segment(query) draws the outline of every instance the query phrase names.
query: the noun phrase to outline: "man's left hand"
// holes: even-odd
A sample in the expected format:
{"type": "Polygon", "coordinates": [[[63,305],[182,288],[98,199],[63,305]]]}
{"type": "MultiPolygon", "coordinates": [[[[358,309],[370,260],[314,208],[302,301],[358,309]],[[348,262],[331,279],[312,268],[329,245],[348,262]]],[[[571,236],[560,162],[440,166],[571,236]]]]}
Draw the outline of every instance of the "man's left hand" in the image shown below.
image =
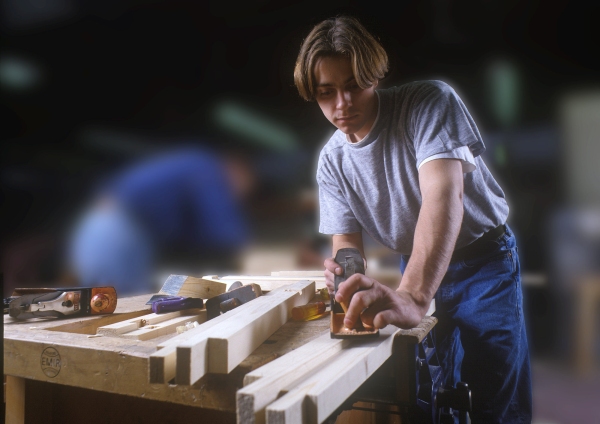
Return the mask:
{"type": "Polygon", "coordinates": [[[361,274],[355,274],[339,285],[336,297],[336,302],[344,302],[349,305],[344,321],[345,328],[353,328],[359,318],[367,328],[372,327],[380,329],[390,324],[406,329],[416,327],[425,315],[430,305],[419,304],[408,291],[402,290],[395,291],[373,279],[361,274]]]}

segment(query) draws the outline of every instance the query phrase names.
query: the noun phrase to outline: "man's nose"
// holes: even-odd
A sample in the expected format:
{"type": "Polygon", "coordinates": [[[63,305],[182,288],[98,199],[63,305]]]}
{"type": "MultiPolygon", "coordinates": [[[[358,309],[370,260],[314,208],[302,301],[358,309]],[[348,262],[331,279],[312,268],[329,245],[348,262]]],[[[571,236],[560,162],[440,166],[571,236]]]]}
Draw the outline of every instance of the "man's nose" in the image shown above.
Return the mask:
{"type": "Polygon", "coordinates": [[[336,105],[338,109],[345,109],[352,105],[351,97],[351,93],[348,91],[339,90],[337,97],[336,105]]]}

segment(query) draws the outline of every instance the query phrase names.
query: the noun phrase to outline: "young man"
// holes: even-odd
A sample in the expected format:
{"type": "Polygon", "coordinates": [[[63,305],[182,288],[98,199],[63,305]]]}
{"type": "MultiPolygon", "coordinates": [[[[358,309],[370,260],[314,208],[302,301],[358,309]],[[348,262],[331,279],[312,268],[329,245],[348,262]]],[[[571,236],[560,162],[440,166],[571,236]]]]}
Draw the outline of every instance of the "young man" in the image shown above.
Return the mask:
{"type": "MultiPolygon", "coordinates": [[[[344,325],[351,328],[358,319],[380,329],[390,324],[403,328],[413,328],[423,319],[434,297],[438,322],[434,330],[437,352],[450,387],[460,380],[468,383],[472,393],[473,410],[471,417],[473,423],[531,422],[531,388],[528,346],[523,315],[519,263],[514,235],[506,223],[508,208],[504,194],[480,156],[485,148],[475,123],[460,98],[451,87],[440,81],[419,81],[383,90],[375,90],[389,68],[386,52],[355,18],[337,17],[318,23],[303,41],[294,72],[295,82],[301,96],[307,100],[316,100],[327,119],[338,129],[320,152],[317,172],[320,206],[320,232],[332,235],[334,257],[339,248],[355,247],[363,254],[362,230],[377,241],[402,255],[402,278],[396,291],[360,274],[354,275],[339,287],[335,300],[350,302],[344,325]]],[[[334,274],[342,271],[331,257],[325,261],[325,275],[331,290],[334,274]]]]}

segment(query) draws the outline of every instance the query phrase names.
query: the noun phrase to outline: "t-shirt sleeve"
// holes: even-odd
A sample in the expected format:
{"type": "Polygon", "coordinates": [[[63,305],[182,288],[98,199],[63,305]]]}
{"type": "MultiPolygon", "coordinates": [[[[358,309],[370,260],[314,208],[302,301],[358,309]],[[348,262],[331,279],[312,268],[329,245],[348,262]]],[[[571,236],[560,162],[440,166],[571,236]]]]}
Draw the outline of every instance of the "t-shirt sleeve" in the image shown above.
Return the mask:
{"type": "Polygon", "coordinates": [[[418,165],[418,169],[427,162],[438,159],[455,159],[460,161],[463,169],[463,173],[467,173],[472,172],[477,168],[473,154],[467,146],[463,146],[448,152],[440,153],[426,158],[418,165]]]}
{"type": "Polygon", "coordinates": [[[472,117],[463,102],[452,87],[440,81],[432,81],[419,87],[414,98],[413,111],[410,124],[415,151],[417,166],[419,168],[425,159],[441,154],[449,154],[452,158],[452,152],[461,152],[460,148],[466,146],[473,157],[480,155],[485,149],[480,133],[472,117]]]}
{"type": "Polygon", "coordinates": [[[346,234],[360,232],[362,228],[351,209],[342,192],[328,168],[319,161],[319,165],[317,173],[317,179],[319,194],[319,213],[320,217],[319,232],[325,234],[346,234]]]}

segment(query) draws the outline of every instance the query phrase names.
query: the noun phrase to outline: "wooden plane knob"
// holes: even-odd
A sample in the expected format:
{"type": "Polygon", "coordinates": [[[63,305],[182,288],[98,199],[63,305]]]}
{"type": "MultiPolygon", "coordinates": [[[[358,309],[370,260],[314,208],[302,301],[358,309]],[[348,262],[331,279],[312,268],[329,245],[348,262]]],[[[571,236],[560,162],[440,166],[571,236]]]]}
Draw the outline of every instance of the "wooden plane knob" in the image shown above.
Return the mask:
{"type": "Polygon", "coordinates": [[[110,302],[110,300],[108,296],[102,293],[97,293],[99,294],[94,295],[91,300],[90,305],[93,311],[98,313],[103,311],[104,310],[109,306],[110,302]]]}

